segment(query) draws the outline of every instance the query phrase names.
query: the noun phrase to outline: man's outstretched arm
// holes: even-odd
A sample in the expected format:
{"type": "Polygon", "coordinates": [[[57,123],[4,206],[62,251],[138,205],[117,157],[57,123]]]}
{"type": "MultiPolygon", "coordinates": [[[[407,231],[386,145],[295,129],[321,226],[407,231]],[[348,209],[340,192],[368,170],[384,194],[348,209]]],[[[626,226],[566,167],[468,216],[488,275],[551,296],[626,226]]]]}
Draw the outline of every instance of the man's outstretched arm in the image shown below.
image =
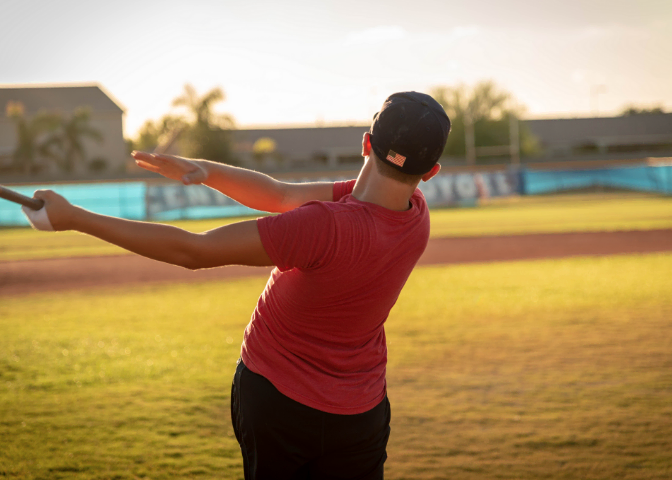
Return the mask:
{"type": "Polygon", "coordinates": [[[204,160],[189,159],[177,156],[153,154],[142,152],[133,152],[133,156],[140,167],[186,184],[203,184],[218,191],[251,208],[274,213],[281,213],[295,208],[311,200],[329,201],[333,199],[333,182],[297,183],[282,182],[262,173],[246,169],[204,160]]]}
{"type": "Polygon", "coordinates": [[[47,214],[54,230],[74,230],[91,235],[145,257],[191,269],[208,268],[234,264],[256,266],[269,266],[273,265],[263,247],[255,221],[239,222],[198,234],[189,232],[172,226],[127,220],[97,214],[72,205],[66,199],[52,191],[37,191],[34,196],[44,200],[47,214]]]}

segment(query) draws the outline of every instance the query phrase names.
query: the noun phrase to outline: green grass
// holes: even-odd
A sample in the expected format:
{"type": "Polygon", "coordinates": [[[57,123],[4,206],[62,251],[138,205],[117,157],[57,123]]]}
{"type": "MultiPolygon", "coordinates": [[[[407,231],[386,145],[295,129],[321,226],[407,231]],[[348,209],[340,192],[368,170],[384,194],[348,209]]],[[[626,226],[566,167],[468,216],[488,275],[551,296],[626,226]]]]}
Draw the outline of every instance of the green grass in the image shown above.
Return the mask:
{"type": "MultiPolygon", "coordinates": [[[[439,209],[431,211],[432,237],[585,231],[603,231],[666,228],[672,228],[672,198],[640,194],[618,193],[614,194],[576,194],[534,197],[520,197],[492,201],[477,208],[439,209]]],[[[23,228],[0,230],[0,261],[9,260],[123,254],[124,250],[87,236],[74,232],[48,233],[23,228]]],[[[240,219],[217,219],[213,220],[171,222],[192,231],[202,232],[240,219]]]]}
{"type": "MultiPolygon", "coordinates": [[[[672,477],[672,276],[672,254],[658,254],[417,268],[388,320],[389,359],[388,382],[393,415],[386,479],[564,478],[569,479],[664,479],[672,477]]],[[[229,390],[243,330],[266,279],[254,278],[235,282],[161,286],[3,298],[0,311],[0,476],[25,479],[50,478],[242,478],[241,460],[229,421],[229,390]]]]}
{"type": "Polygon", "coordinates": [[[666,197],[633,193],[614,193],[612,194],[572,194],[545,196],[519,197],[492,200],[488,203],[477,208],[438,210],[432,211],[432,237],[460,236],[592,231],[641,230],[664,228],[672,228],[672,197],[666,197]]]}
{"type": "Polygon", "coordinates": [[[388,329],[390,365],[389,385],[397,435],[392,437],[390,467],[394,478],[668,478],[672,477],[672,322],[672,255],[661,255],[588,258],[457,267],[431,267],[417,273],[390,320],[388,329]]]}

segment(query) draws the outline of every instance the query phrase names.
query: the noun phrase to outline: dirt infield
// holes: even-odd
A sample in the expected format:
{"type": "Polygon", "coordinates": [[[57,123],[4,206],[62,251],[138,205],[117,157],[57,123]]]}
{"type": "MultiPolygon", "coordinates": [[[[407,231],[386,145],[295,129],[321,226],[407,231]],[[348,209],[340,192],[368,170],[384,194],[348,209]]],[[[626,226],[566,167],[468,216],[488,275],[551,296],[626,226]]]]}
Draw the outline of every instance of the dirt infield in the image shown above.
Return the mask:
{"type": "MultiPolygon", "coordinates": [[[[227,279],[270,274],[270,267],[250,267],[234,266],[198,271],[191,271],[133,255],[0,262],[0,296],[19,295],[38,292],[76,290],[90,288],[161,282],[185,282],[227,279]]],[[[431,240],[419,264],[446,264],[551,258],[585,255],[602,255],[672,251],[672,229],[658,230],[614,232],[594,232],[443,238],[431,240]]]]}

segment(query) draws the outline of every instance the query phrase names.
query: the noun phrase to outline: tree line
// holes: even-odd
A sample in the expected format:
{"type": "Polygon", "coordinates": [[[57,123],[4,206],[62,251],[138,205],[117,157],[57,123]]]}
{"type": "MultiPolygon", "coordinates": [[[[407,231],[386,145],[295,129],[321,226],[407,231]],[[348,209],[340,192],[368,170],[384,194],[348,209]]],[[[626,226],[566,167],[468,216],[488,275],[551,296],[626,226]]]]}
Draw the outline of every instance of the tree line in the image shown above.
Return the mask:
{"type": "MultiPolygon", "coordinates": [[[[492,81],[483,81],[470,88],[464,85],[434,87],[430,93],[443,107],[451,120],[451,131],[443,155],[458,157],[464,157],[467,149],[467,129],[470,123],[473,129],[475,147],[492,147],[509,145],[511,138],[510,126],[512,117],[517,120],[524,114],[525,108],[516,102],[515,98],[509,93],[501,89],[492,81]]],[[[524,123],[520,123],[518,132],[520,151],[521,156],[531,156],[539,153],[539,143],[524,123]]]]}
{"type": "MultiPolygon", "coordinates": [[[[452,126],[444,154],[453,157],[463,157],[468,153],[469,141],[473,147],[506,147],[517,135],[520,156],[533,156],[540,152],[539,143],[522,121],[513,132],[511,120],[521,118],[526,109],[510,94],[491,81],[483,81],[470,88],[464,85],[435,87],[429,93],[444,107],[450,118],[452,126]]],[[[222,88],[216,87],[201,95],[188,83],[181,94],[171,103],[178,110],[163,116],[158,120],[147,120],[133,139],[126,140],[129,152],[134,149],[149,151],[175,151],[184,156],[235,164],[239,161],[233,153],[231,132],[235,127],[234,119],[229,115],[215,113],[214,107],[226,99],[222,88]]],[[[87,138],[97,142],[103,142],[103,134],[90,125],[90,109],[81,107],[68,116],[50,112],[42,112],[27,118],[22,103],[10,102],[7,106],[7,115],[15,125],[17,137],[16,148],[12,156],[12,171],[28,174],[34,173],[44,167],[37,161],[44,158],[54,163],[61,171],[70,172],[85,166],[93,170],[105,169],[105,160],[100,158],[87,162],[84,143],[87,138]]],[[[629,106],[620,114],[633,115],[663,113],[662,107],[648,109],[629,106]]],[[[262,151],[255,147],[255,157],[263,157],[276,147],[264,145],[262,151]]]]}
{"type": "MultiPolygon", "coordinates": [[[[129,141],[129,148],[148,151],[172,149],[187,157],[203,158],[234,164],[237,160],[232,152],[230,131],[236,126],[231,116],[215,114],[213,107],[226,98],[221,88],[215,88],[202,95],[198,94],[193,86],[186,84],[183,93],[172,102],[173,107],[184,107],[185,112],[181,114],[166,114],[158,120],[147,120],[140,129],[135,139],[129,141]]],[[[451,119],[452,129],[444,154],[457,157],[465,155],[465,123],[469,118],[474,125],[476,146],[505,146],[510,142],[509,120],[512,116],[519,118],[525,109],[518,105],[510,94],[500,89],[492,82],[482,82],[470,89],[465,86],[449,87],[436,87],[430,93],[446,110],[451,119]]],[[[519,130],[521,155],[534,155],[538,150],[538,142],[524,125],[519,130]]],[[[264,145],[263,153],[255,144],[255,158],[273,153],[264,145]]]]}

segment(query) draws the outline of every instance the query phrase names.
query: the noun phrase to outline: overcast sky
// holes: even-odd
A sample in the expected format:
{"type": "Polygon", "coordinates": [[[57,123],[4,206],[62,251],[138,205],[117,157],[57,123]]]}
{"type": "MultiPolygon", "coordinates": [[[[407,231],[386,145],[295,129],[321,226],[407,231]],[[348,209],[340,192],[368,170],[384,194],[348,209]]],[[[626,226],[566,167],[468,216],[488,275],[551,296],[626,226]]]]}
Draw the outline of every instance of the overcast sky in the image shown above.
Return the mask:
{"type": "Polygon", "coordinates": [[[532,0],[408,1],[324,0],[224,1],[220,0],[95,2],[80,0],[49,2],[29,0],[0,0],[0,84],[29,83],[101,83],[126,110],[125,127],[127,135],[133,135],[146,118],[157,118],[171,110],[171,101],[189,81],[202,93],[215,86],[223,88],[228,99],[218,109],[232,114],[239,126],[280,124],[353,123],[368,122],[388,94],[403,90],[427,91],[437,85],[471,84],[490,78],[527,107],[527,117],[586,116],[598,110],[600,115],[615,114],[627,104],[647,106],[658,104],[672,111],[672,0],[532,0]]]}

